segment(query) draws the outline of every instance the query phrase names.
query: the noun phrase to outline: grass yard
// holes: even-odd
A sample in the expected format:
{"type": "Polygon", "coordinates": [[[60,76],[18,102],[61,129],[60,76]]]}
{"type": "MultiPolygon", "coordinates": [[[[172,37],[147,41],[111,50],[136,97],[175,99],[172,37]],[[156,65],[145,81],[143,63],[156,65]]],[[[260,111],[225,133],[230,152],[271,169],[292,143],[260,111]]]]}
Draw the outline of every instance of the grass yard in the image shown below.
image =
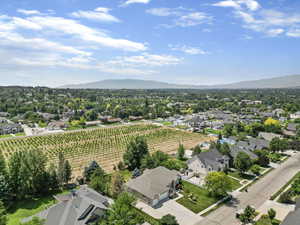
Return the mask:
{"type": "Polygon", "coordinates": [[[242,186],[239,181],[230,177],[229,178],[231,179],[232,185],[232,190],[230,191],[232,191],[236,190],[242,186]]]}
{"type": "Polygon", "coordinates": [[[255,176],[247,174],[240,174],[239,171],[231,171],[227,173],[229,174],[227,175],[229,175],[236,178],[240,180],[244,180],[244,179],[248,180],[252,180],[256,177],[255,176]]]}
{"type": "Polygon", "coordinates": [[[56,201],[51,194],[50,196],[40,198],[25,200],[18,202],[14,203],[13,208],[9,209],[8,212],[8,221],[7,225],[17,225],[23,219],[34,215],[42,211],[55,204],[57,202],[56,201]]]}
{"type": "Polygon", "coordinates": [[[218,201],[219,199],[209,196],[209,192],[205,189],[192,184],[185,181],[182,181],[183,189],[183,197],[177,200],[178,203],[189,209],[195,213],[198,213],[207,208],[218,201]],[[192,201],[189,196],[192,194],[195,198],[195,201],[192,201]]]}

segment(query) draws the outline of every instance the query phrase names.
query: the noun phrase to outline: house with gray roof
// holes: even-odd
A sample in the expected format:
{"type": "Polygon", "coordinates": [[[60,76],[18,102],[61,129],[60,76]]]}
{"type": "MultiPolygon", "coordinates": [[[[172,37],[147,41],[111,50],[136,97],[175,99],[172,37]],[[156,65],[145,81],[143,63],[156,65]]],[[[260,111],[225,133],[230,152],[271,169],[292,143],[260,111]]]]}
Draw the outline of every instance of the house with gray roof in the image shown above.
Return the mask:
{"type": "MultiPolygon", "coordinates": [[[[94,190],[85,186],[77,190],[67,194],[59,195],[53,197],[59,202],[55,205],[35,215],[40,218],[45,220],[45,225],[84,225],[93,223],[100,220],[108,208],[109,204],[109,199],[100,194],[94,190]]],[[[32,219],[32,217],[23,220],[22,222],[26,222],[32,219]]]]}
{"type": "Polygon", "coordinates": [[[176,188],[180,180],[180,176],[178,172],[174,170],[170,170],[164,167],[159,167],[145,170],[143,174],[140,176],[131,180],[125,184],[125,189],[129,192],[133,194],[139,199],[144,202],[153,207],[156,207],[160,203],[166,200],[176,192],[176,188]]]}
{"type": "Polygon", "coordinates": [[[0,135],[13,134],[19,133],[23,131],[23,129],[21,125],[20,124],[8,123],[4,123],[0,124],[0,135]]]}
{"type": "Polygon", "coordinates": [[[258,150],[268,149],[270,145],[270,141],[264,139],[256,138],[252,138],[252,137],[248,139],[249,147],[249,148],[251,151],[258,150]]]}
{"type": "Polygon", "coordinates": [[[296,133],[298,124],[296,123],[290,123],[286,126],[288,127],[283,131],[284,135],[289,136],[296,136],[296,133]]]}
{"type": "Polygon", "coordinates": [[[258,158],[258,156],[251,151],[247,149],[239,147],[239,145],[232,145],[234,146],[230,146],[230,154],[234,160],[240,152],[244,152],[245,153],[253,160],[257,160],[258,158]]]}
{"type": "Polygon", "coordinates": [[[216,148],[212,150],[206,152],[202,152],[196,155],[192,158],[187,161],[189,171],[191,171],[194,173],[199,173],[203,175],[207,175],[209,172],[218,171],[223,171],[229,168],[229,157],[225,155],[222,155],[216,148]]]}
{"type": "Polygon", "coordinates": [[[281,224],[282,225],[296,225],[300,224],[300,199],[299,197],[296,201],[296,205],[295,210],[289,213],[286,217],[281,224]]]}
{"type": "Polygon", "coordinates": [[[271,141],[275,138],[282,138],[282,135],[277,134],[273,133],[265,132],[260,132],[258,135],[259,137],[269,141],[271,141]]]}

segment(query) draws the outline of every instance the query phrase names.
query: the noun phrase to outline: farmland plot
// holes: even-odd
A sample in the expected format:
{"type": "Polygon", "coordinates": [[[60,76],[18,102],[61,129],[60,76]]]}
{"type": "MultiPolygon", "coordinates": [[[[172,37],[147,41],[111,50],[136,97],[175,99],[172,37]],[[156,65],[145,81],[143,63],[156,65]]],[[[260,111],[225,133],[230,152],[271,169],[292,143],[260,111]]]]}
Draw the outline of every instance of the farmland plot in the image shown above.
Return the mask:
{"type": "Polygon", "coordinates": [[[96,160],[103,168],[109,171],[120,161],[128,143],[133,138],[137,136],[142,136],[146,138],[151,152],[159,150],[168,153],[176,152],[179,142],[183,143],[186,148],[190,148],[201,142],[209,140],[209,138],[199,134],[187,132],[175,129],[158,126],[150,124],[137,124],[133,125],[92,129],[69,132],[44,136],[38,136],[0,140],[0,149],[6,158],[9,158],[12,153],[16,151],[31,149],[40,149],[47,154],[49,161],[56,161],[59,152],[62,151],[73,167],[74,172],[81,172],[90,160],[96,160]]]}

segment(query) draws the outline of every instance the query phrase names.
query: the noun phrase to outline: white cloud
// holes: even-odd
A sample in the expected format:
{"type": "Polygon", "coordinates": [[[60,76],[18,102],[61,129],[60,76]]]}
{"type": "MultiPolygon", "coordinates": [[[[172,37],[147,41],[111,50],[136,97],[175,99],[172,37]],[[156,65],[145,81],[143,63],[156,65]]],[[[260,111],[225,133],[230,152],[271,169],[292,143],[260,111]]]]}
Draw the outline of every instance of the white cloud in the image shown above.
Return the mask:
{"type": "Polygon", "coordinates": [[[29,21],[34,23],[42,27],[46,30],[50,29],[57,32],[75,36],[80,39],[87,42],[92,42],[108,47],[120,49],[128,51],[143,51],[147,49],[146,44],[130,41],[131,40],[113,38],[109,36],[105,33],[100,31],[81,24],[75,20],[67,19],[60,17],[53,17],[49,16],[43,17],[35,16],[37,17],[32,17],[28,18],[29,21]]]}
{"type": "Polygon", "coordinates": [[[244,24],[243,27],[252,30],[256,32],[260,32],[270,37],[275,37],[284,34],[290,37],[290,33],[289,31],[296,27],[300,25],[300,14],[289,14],[276,10],[270,9],[266,9],[262,8],[258,2],[254,0],[226,0],[212,4],[215,6],[225,7],[229,7],[233,8],[235,17],[240,18],[244,24]]]}
{"type": "Polygon", "coordinates": [[[205,13],[201,12],[193,12],[186,15],[182,16],[178,18],[175,23],[177,26],[186,27],[199,25],[205,23],[211,23],[211,22],[213,18],[205,13]]]}
{"type": "Polygon", "coordinates": [[[226,1],[221,1],[213,4],[213,6],[224,7],[231,7],[236,9],[240,9],[240,4],[235,1],[231,0],[224,0],[226,1]]]}
{"type": "Polygon", "coordinates": [[[25,15],[41,15],[42,13],[37,10],[32,10],[18,9],[17,12],[18,12],[25,15]]]}
{"type": "Polygon", "coordinates": [[[176,45],[177,46],[169,45],[170,49],[174,51],[180,51],[190,55],[203,55],[208,54],[210,53],[199,48],[187,46],[185,45],[182,46],[176,45]]]}
{"type": "Polygon", "coordinates": [[[285,32],[285,30],[280,28],[276,29],[270,29],[266,31],[267,35],[271,37],[275,37],[285,32]]]}
{"type": "Polygon", "coordinates": [[[132,4],[137,4],[135,3],[143,4],[147,4],[152,0],[128,0],[122,4],[124,6],[132,4]]]}
{"type": "Polygon", "coordinates": [[[99,21],[104,22],[120,22],[120,20],[110,14],[109,13],[110,9],[102,7],[98,7],[100,8],[97,8],[93,11],[82,11],[82,10],[75,12],[71,13],[72,16],[78,18],[85,18],[91,20],[99,21]]]}
{"type": "Polygon", "coordinates": [[[148,66],[152,66],[150,67],[157,66],[161,66],[174,65],[179,64],[183,60],[182,58],[178,58],[174,56],[170,55],[159,55],[144,53],[141,55],[133,56],[117,57],[117,59],[109,61],[108,63],[112,65],[135,66],[133,67],[148,66]]]}
{"type": "Polygon", "coordinates": [[[246,7],[248,9],[252,11],[254,11],[260,8],[261,7],[259,3],[257,1],[253,0],[225,0],[213,4],[213,6],[224,7],[231,7],[237,10],[239,10],[243,8],[241,7],[246,7]]]}
{"type": "Polygon", "coordinates": [[[25,49],[36,50],[52,52],[59,52],[63,53],[80,55],[87,56],[91,55],[91,53],[85,51],[79,50],[73,47],[69,46],[62,45],[62,44],[46,40],[47,39],[37,38],[24,38],[24,37],[17,33],[11,32],[1,32],[0,30],[0,45],[6,47],[13,47],[21,49],[25,49]]]}
{"type": "Polygon", "coordinates": [[[292,37],[299,37],[300,39],[300,29],[292,29],[287,32],[287,36],[292,37]]]}
{"type": "Polygon", "coordinates": [[[210,24],[212,22],[213,18],[213,17],[204,12],[194,11],[193,9],[189,9],[181,7],[177,7],[179,8],[152,8],[145,11],[150,14],[155,16],[168,17],[173,17],[173,23],[171,24],[163,24],[159,25],[162,27],[171,28],[177,26],[183,27],[187,27],[194,26],[206,23],[206,24],[210,24]]]}
{"type": "Polygon", "coordinates": [[[168,8],[153,8],[146,10],[147,13],[157,16],[163,16],[161,17],[173,15],[174,13],[174,11],[172,9],[168,8]]]}

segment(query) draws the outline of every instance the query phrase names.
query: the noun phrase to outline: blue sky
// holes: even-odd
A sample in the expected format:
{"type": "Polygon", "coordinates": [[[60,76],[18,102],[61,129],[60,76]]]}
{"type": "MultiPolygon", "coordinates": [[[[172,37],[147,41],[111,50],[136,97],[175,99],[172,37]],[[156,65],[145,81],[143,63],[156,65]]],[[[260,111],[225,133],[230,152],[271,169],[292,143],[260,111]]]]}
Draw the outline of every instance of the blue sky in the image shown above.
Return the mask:
{"type": "Polygon", "coordinates": [[[48,1],[33,0],[0,0],[0,85],[45,85],[54,87],[64,84],[89,82],[98,80],[127,78],[155,80],[186,84],[215,84],[296,74],[300,74],[300,1],[296,0],[159,0],[55,0],[48,1]]]}

